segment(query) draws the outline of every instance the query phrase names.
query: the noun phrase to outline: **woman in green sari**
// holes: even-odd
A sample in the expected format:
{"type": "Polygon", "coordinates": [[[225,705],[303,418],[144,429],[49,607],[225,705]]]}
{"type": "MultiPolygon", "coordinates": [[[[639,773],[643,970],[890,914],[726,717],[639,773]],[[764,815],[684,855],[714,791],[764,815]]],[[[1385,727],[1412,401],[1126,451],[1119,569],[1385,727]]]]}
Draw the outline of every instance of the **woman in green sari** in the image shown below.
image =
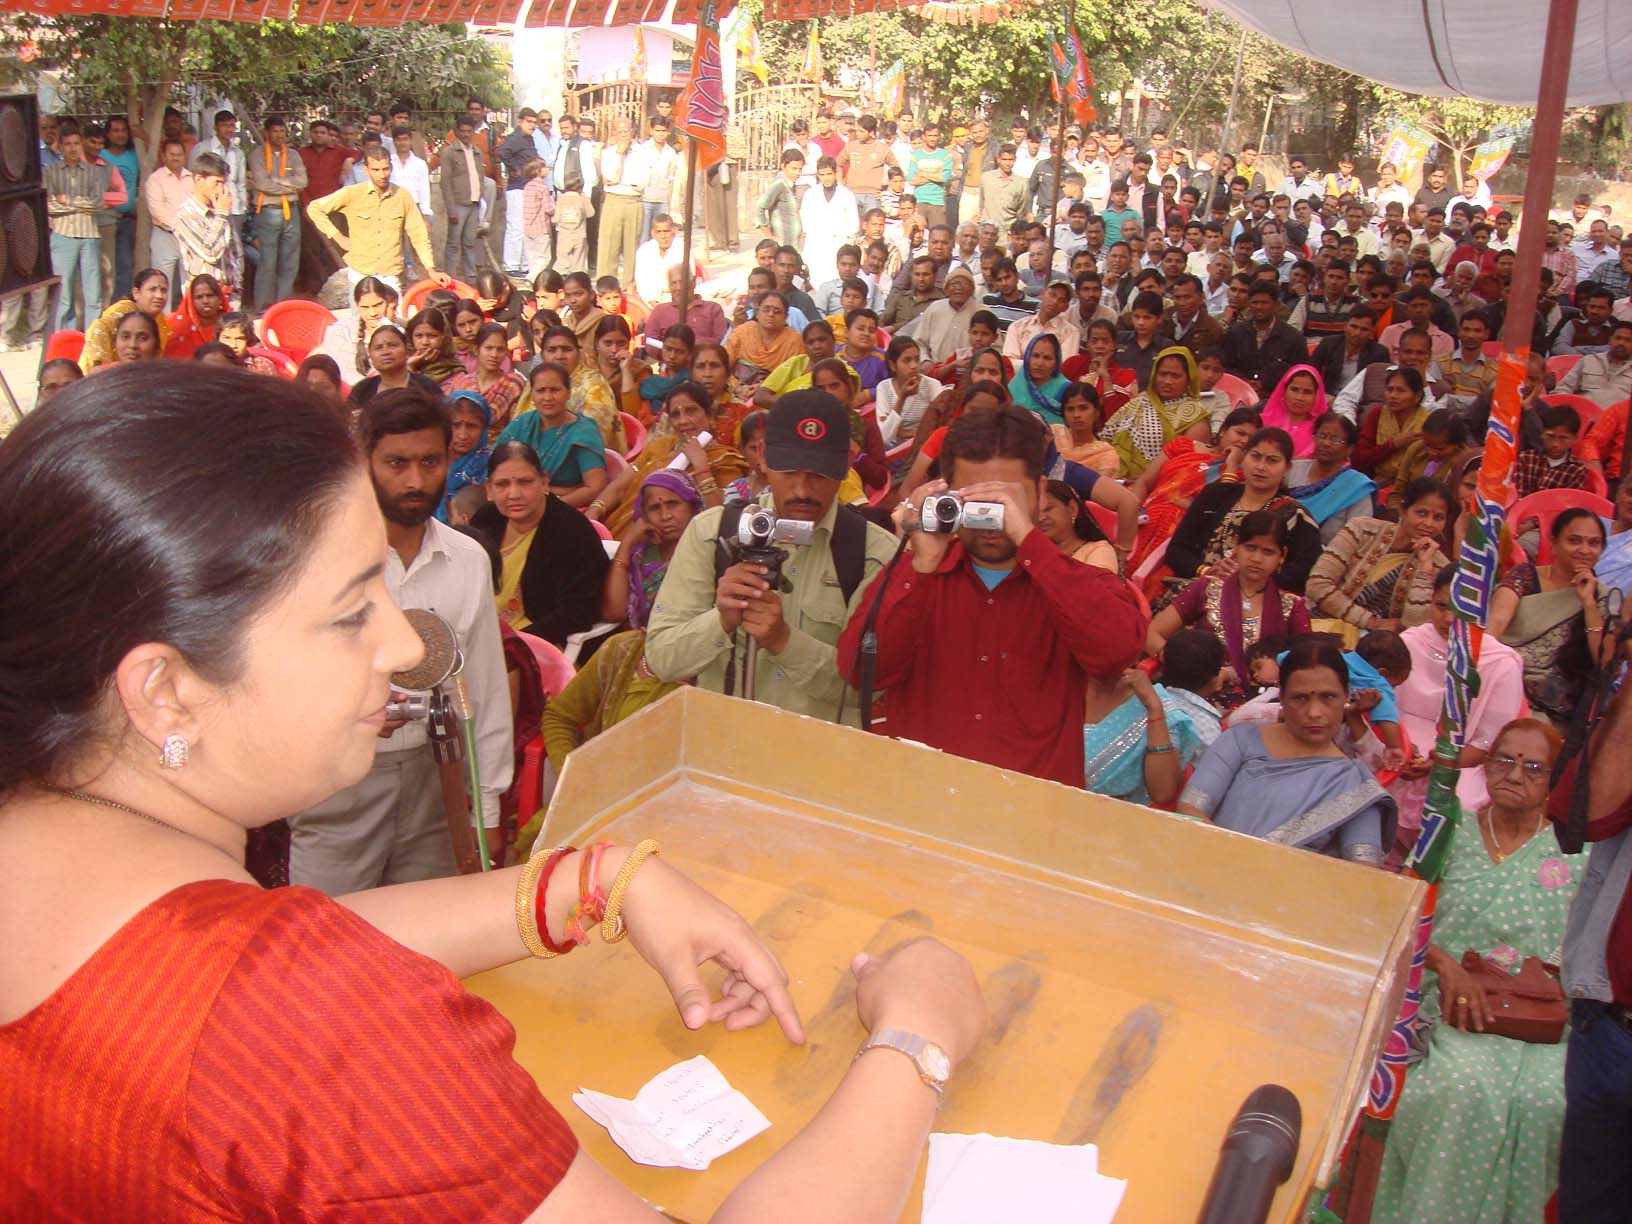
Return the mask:
{"type": "Polygon", "coordinates": [[[1164,349],[1155,359],[1148,387],[1111,417],[1100,430],[1101,438],[1111,443],[1120,457],[1122,476],[1129,479],[1139,476],[1173,439],[1183,434],[1205,442],[1211,437],[1210,413],[1200,400],[1200,375],[1191,351],[1180,345],[1164,349]]]}
{"type": "Polygon", "coordinates": [[[1524,562],[1509,570],[1492,596],[1487,629],[1523,657],[1525,693],[1534,711],[1558,726],[1567,725],[1600,652],[1613,650],[1613,642],[1604,642],[1607,605],[1593,570],[1603,553],[1605,535],[1602,522],[1592,510],[1574,507],[1558,515],[1551,525],[1552,560],[1546,567],[1524,562]]]}
{"type": "Polygon", "coordinates": [[[1585,870],[1585,856],[1563,854],[1545,820],[1550,769],[1561,742],[1557,733],[1536,719],[1518,719],[1499,732],[1484,767],[1491,800],[1487,808],[1462,815],[1443,877],[1423,984],[1417,1043],[1421,1059],[1409,1074],[1388,1136],[1372,1218],[1379,1221],[1431,1221],[1435,1224],[1498,1224],[1540,1221],[1556,1182],[1563,1121],[1565,1044],[1530,1043],[1484,1031],[1492,1013],[1486,995],[1459,962],[1469,949],[1515,973],[1527,956],[1556,964],[1570,904],[1585,870]]]}
{"type": "Polygon", "coordinates": [[[596,499],[608,485],[608,471],[600,432],[592,422],[568,409],[571,375],[562,365],[546,360],[533,369],[528,385],[533,408],[515,417],[496,440],[494,451],[510,440],[524,442],[536,452],[553,494],[567,504],[582,509],[596,499]]]}

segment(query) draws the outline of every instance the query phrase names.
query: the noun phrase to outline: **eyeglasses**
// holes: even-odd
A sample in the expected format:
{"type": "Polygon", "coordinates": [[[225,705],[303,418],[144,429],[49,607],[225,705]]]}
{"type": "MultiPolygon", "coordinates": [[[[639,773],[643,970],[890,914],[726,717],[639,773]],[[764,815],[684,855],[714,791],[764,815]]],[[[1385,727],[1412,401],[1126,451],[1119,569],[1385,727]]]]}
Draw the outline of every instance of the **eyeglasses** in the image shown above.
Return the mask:
{"type": "Polygon", "coordinates": [[[1521,770],[1524,780],[1533,781],[1544,777],[1549,771],[1549,766],[1539,761],[1522,761],[1505,754],[1496,754],[1489,758],[1489,766],[1492,772],[1499,775],[1510,773],[1516,768],[1521,770]]]}

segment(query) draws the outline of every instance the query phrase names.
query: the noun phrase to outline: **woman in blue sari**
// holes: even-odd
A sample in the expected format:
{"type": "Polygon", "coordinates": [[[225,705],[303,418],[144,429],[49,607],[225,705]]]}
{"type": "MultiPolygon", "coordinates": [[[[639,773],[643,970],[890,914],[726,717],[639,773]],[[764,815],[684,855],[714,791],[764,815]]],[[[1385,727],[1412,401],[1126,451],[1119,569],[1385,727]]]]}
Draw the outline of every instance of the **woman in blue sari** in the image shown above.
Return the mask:
{"type": "Polygon", "coordinates": [[[1113,681],[1089,680],[1085,706],[1084,749],[1086,790],[1144,805],[1170,807],[1179,794],[1185,768],[1202,747],[1201,738],[1183,705],[1173,699],[1140,668],[1131,668],[1113,681]]]}
{"type": "Polygon", "coordinates": [[[607,486],[609,478],[601,432],[592,420],[569,411],[567,406],[571,391],[571,375],[565,367],[553,361],[543,361],[531,372],[529,386],[533,407],[512,420],[495,443],[495,448],[509,441],[523,441],[536,452],[549,481],[550,493],[565,503],[581,509],[593,502],[607,486]]]}
{"type": "Polygon", "coordinates": [[[487,439],[492,417],[492,410],[485,397],[472,390],[458,390],[447,395],[453,422],[450,446],[450,463],[443,501],[435,513],[439,521],[448,522],[448,509],[453,496],[463,487],[485,485],[490,448],[487,439]]]}
{"type": "Polygon", "coordinates": [[[1396,811],[1394,801],[1362,764],[1344,755],[1332,739],[1343,723],[1349,683],[1348,669],[1339,649],[1321,639],[1297,643],[1281,663],[1281,723],[1248,722],[1225,730],[1202,757],[1178,801],[1178,811],[1251,836],[1379,867],[1393,842],[1396,811]]]}
{"type": "Polygon", "coordinates": [[[1295,460],[1289,474],[1289,495],[1300,502],[1319,526],[1322,545],[1328,545],[1351,518],[1373,516],[1373,496],[1377,488],[1375,480],[1351,466],[1350,457],[1358,438],[1358,429],[1351,420],[1328,410],[1313,421],[1313,454],[1311,458],[1295,460]]]}
{"type": "Polygon", "coordinates": [[[1027,346],[1020,367],[1009,384],[1009,391],[1015,403],[1037,414],[1047,426],[1065,425],[1060,409],[1063,396],[1071,383],[1060,374],[1062,349],[1056,336],[1042,331],[1027,346]]]}

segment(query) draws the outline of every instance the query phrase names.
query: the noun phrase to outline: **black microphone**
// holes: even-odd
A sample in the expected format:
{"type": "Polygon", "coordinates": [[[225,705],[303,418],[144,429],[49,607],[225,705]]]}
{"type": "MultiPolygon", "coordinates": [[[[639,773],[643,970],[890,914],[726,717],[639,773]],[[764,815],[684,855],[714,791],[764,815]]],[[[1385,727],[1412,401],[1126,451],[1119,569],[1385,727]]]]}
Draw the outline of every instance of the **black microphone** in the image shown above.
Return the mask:
{"type": "Polygon", "coordinates": [[[1299,1145],[1301,1129],[1301,1110],[1294,1094],[1279,1085],[1267,1084],[1253,1089],[1231,1122],[1197,1224],[1261,1224],[1266,1220],[1277,1188],[1290,1177],[1299,1145]]]}

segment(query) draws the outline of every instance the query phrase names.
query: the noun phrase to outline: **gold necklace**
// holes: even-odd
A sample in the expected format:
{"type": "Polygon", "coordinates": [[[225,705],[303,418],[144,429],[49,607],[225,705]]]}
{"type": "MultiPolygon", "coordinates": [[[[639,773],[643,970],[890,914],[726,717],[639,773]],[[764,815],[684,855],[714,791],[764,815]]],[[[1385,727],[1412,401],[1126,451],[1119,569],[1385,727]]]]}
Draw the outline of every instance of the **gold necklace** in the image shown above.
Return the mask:
{"type": "Polygon", "coordinates": [[[1488,808],[1479,814],[1480,827],[1496,864],[1500,864],[1538,835],[1546,818],[1545,809],[1538,817],[1537,824],[1530,834],[1509,850],[1503,851],[1497,839],[1494,824],[1490,819],[1490,809],[1488,808]]]}
{"type": "Polygon", "coordinates": [[[91,804],[117,810],[140,818],[174,831],[173,826],[158,818],[126,804],[99,796],[80,790],[47,785],[46,789],[63,796],[91,804]]]}

